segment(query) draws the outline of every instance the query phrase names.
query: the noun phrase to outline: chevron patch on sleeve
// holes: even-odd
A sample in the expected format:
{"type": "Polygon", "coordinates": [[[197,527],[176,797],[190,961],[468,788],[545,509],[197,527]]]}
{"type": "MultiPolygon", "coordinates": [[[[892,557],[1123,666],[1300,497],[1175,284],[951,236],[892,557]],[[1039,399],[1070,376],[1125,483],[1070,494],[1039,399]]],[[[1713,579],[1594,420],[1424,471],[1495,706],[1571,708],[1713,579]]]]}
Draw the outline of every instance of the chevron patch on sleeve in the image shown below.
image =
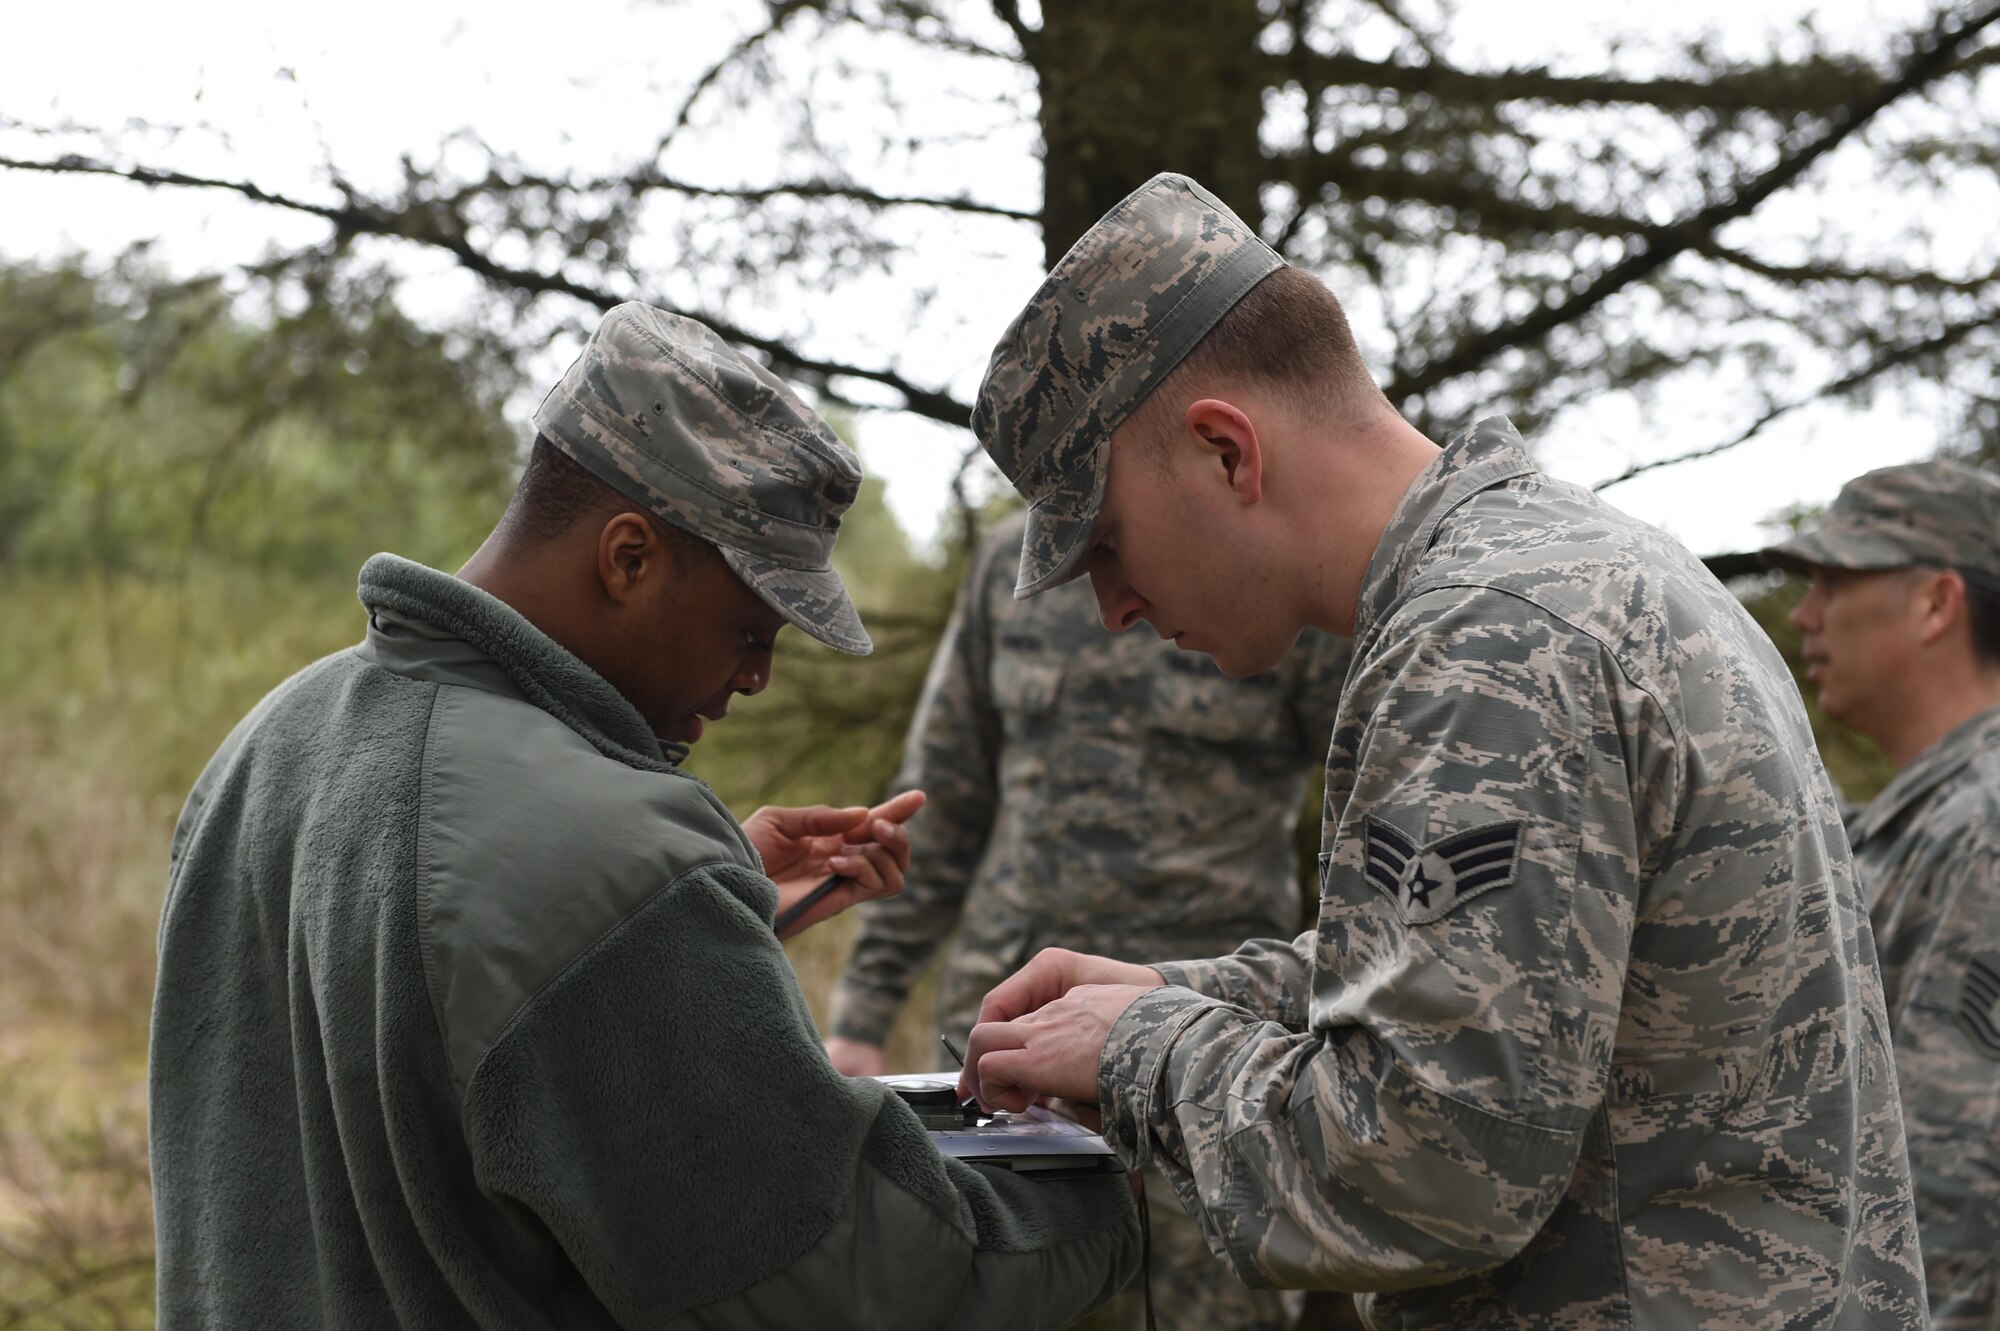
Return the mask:
{"type": "Polygon", "coordinates": [[[1519,822],[1496,823],[1453,834],[1421,847],[1395,826],[1369,815],[1364,820],[1364,858],[1366,873],[1373,885],[1392,901],[1405,924],[1427,924],[1440,919],[1468,899],[1509,885],[1515,880],[1521,831],[1519,822]]]}
{"type": "Polygon", "coordinates": [[[2000,1060],[2000,953],[1985,953],[1969,961],[1963,980],[1957,1013],[1957,1024],[1978,1052],[1989,1058],[2000,1060]]]}

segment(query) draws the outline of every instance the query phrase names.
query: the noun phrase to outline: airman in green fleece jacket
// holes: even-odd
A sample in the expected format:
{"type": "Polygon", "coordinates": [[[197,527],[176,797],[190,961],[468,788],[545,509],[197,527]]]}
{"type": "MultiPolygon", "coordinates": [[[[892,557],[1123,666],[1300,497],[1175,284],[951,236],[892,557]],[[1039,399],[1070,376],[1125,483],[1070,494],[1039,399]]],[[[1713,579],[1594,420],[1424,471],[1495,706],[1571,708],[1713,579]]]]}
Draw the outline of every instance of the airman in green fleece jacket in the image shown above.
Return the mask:
{"type": "Polygon", "coordinates": [[[743,825],[679,763],[704,726],[768,680],[772,639],[787,621],[833,647],[865,653],[869,640],[826,556],[860,478],[852,456],[783,385],[694,322],[632,304],[614,309],[536,416],[538,442],[514,502],[489,542],[455,578],[384,554],[361,570],[367,639],[284,682],[236,727],[197,782],[175,833],[153,1028],[151,1122],[162,1328],[377,1327],[1061,1327],[1106,1298],[1135,1272],[1140,1238],[1124,1178],[1039,1182],[940,1158],[911,1112],[878,1086],[833,1072],[771,924],[777,908],[829,872],[852,878],[800,924],[900,886],[914,796],[872,810],[764,810],[743,825]]]}

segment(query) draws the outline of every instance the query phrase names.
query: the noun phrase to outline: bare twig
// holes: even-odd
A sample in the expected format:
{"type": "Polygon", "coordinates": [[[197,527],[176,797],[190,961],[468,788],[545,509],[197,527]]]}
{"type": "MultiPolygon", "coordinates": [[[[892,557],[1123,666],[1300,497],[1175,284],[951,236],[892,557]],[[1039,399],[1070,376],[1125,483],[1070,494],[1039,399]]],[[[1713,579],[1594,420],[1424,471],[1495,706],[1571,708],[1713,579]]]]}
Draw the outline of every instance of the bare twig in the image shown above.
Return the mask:
{"type": "Polygon", "coordinates": [[[767,25],[744,36],[702,73],[690,88],[665,131],[657,142],[651,159],[656,165],[663,160],[674,140],[687,126],[695,106],[726,71],[777,34],[799,12],[814,7],[811,0],[778,0],[771,4],[767,25]]]}
{"type": "Polygon", "coordinates": [[[1652,471],[1718,455],[1750,441],[1771,424],[1801,407],[1857,391],[1889,372],[1925,358],[1948,351],[1979,330],[2000,326],[2000,310],[1947,327],[1933,336],[1889,349],[1854,371],[1826,383],[1813,392],[1767,409],[1737,436],[1695,450],[1634,465],[1614,476],[1592,486],[1598,493],[1652,471]]]}
{"type": "Polygon", "coordinates": [[[1835,114],[1827,128],[1782,154],[1777,164],[1742,185],[1728,197],[1634,241],[1627,256],[1568,297],[1539,307],[1525,317],[1470,334],[1420,366],[1398,368],[1385,392],[1397,403],[1486,365],[1498,352],[1538,342],[1551,332],[1582,319],[1614,295],[1652,276],[1681,254],[1698,247],[1728,223],[1749,215],[1768,198],[1797,181],[1815,163],[1859,132],[1883,110],[1950,71],[1959,49],[2000,18],[2000,5],[1991,5],[1955,27],[1940,28],[1928,35],[1894,78],[1860,103],[1835,114]]]}
{"type": "Polygon", "coordinates": [[[1977,295],[2000,284],[2000,269],[1967,278],[1950,278],[1938,273],[1905,267],[1873,268],[1836,263],[1782,264],[1768,261],[1710,238],[1693,247],[1699,252],[1766,279],[1796,285],[1820,282],[1906,287],[1930,291],[1977,295]]]}
{"type": "Polygon", "coordinates": [[[1027,25],[1022,16],[1018,0],[992,0],[992,7],[996,15],[1015,37],[1023,52],[1032,55],[1040,40],[1040,33],[1027,25]]]}
{"type": "Polygon", "coordinates": [[[884,193],[858,184],[814,179],[763,186],[730,186],[706,185],[671,176],[653,167],[627,174],[574,181],[522,175],[500,179],[492,177],[454,197],[503,189],[539,188],[555,193],[587,194],[601,190],[623,188],[635,193],[659,189],[694,197],[722,199],[755,205],[780,197],[848,201],[874,208],[918,207],[1029,222],[1039,221],[1040,213],[979,202],[966,195],[934,196],[884,193]]]}
{"type": "MultiPolygon", "coordinates": [[[[399,212],[370,202],[334,206],[266,190],[252,182],[205,177],[141,166],[122,166],[71,155],[46,162],[0,157],[0,168],[56,174],[100,175],[126,179],[147,186],[165,185],[230,191],[258,203],[321,217],[334,225],[337,236],[370,235],[402,239],[450,253],[462,266],[493,284],[518,293],[567,295],[604,310],[634,296],[555,274],[503,264],[473,244],[459,228],[445,226],[434,210],[414,209],[399,212]]],[[[706,311],[674,309],[709,326],[726,339],[766,355],[777,370],[824,381],[846,378],[878,384],[899,394],[908,412],[961,427],[969,422],[971,407],[948,394],[914,383],[893,369],[850,364],[801,354],[787,342],[754,333],[706,311]]],[[[865,408],[872,404],[855,403],[828,386],[831,399],[865,408]]],[[[664,308],[676,308],[654,298],[664,308]]]]}
{"type": "MultiPolygon", "coordinates": [[[[1819,57],[1793,65],[1747,67],[1710,77],[1626,79],[1608,76],[1557,75],[1538,68],[1469,71],[1433,58],[1423,63],[1365,59],[1344,51],[1307,53],[1305,59],[1325,85],[1350,85],[1426,95],[1440,101],[1482,107],[1525,101],[1551,106],[1639,105],[1667,112],[1739,113],[1761,112],[1777,116],[1832,115],[1879,95],[1895,84],[1862,61],[1835,57],[1819,57]]],[[[1938,73],[1975,72],[2000,62],[2000,48],[1985,48],[1949,64],[1938,73]]],[[[1293,57],[1276,57],[1295,70],[1293,57]]]]}

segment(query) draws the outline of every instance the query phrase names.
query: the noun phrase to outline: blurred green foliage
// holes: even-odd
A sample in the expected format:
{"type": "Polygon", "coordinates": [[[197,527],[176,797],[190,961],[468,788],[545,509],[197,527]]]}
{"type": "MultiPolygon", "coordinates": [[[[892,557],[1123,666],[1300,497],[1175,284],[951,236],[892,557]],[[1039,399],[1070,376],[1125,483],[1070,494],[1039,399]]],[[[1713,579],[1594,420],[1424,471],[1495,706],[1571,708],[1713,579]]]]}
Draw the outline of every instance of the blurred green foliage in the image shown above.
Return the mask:
{"type": "Polygon", "coordinates": [[[515,442],[499,406],[516,385],[508,361],[490,347],[417,328],[392,302],[386,278],[364,273],[310,294],[297,312],[246,310],[215,282],[176,286],[128,263],[101,275],[70,267],[0,267],[0,571],[182,574],[204,562],[310,578],[352,571],[356,555],[393,546],[418,559],[443,560],[468,551],[510,488],[515,442]]]}

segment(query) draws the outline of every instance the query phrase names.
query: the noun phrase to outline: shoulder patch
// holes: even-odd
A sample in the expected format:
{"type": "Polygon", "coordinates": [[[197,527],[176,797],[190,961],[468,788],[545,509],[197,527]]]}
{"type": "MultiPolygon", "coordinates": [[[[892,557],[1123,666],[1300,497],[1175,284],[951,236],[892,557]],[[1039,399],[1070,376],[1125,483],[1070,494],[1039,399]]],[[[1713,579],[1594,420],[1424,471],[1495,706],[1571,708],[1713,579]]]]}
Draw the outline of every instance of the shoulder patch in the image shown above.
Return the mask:
{"type": "Polygon", "coordinates": [[[1421,847],[1395,826],[1369,815],[1363,820],[1365,872],[1376,888],[1389,898],[1405,924],[1426,924],[1438,920],[1470,898],[1511,885],[1517,870],[1521,823],[1497,823],[1455,833],[1421,847]]]}
{"type": "Polygon", "coordinates": [[[1962,983],[1956,1016],[1957,1024],[1980,1054],[2000,1062],[2000,953],[1988,952],[1975,957],[1968,963],[1962,983]]]}
{"type": "Polygon", "coordinates": [[[416,872],[417,912],[426,976],[456,1080],[462,1089],[515,1016],[569,966],[685,872],[715,863],[755,869],[757,856],[726,809],[700,782],[683,774],[635,769],[601,753],[555,717],[525,702],[469,688],[445,686],[438,690],[423,772],[416,872]]]}

